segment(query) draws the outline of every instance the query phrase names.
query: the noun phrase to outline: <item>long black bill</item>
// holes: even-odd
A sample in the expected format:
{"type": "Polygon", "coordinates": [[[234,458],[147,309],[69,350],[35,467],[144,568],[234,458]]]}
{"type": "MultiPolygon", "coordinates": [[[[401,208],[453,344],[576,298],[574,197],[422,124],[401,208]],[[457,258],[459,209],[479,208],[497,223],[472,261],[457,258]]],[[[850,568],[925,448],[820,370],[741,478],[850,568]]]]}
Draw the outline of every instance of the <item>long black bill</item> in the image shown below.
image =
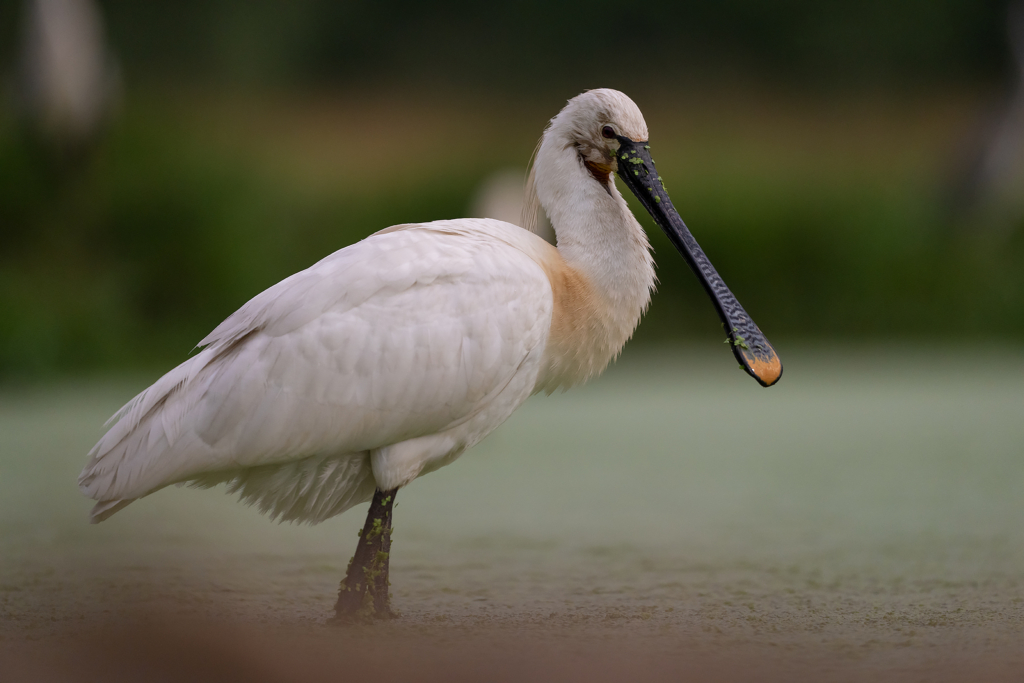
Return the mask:
{"type": "Polygon", "coordinates": [[[618,175],[637,197],[688,263],[710,297],[721,319],[734,355],[742,367],[764,387],[773,386],[782,375],[782,364],[774,349],[723,281],[676,211],[655,168],[647,142],[637,142],[623,136],[617,136],[621,144],[617,154],[618,175]]]}

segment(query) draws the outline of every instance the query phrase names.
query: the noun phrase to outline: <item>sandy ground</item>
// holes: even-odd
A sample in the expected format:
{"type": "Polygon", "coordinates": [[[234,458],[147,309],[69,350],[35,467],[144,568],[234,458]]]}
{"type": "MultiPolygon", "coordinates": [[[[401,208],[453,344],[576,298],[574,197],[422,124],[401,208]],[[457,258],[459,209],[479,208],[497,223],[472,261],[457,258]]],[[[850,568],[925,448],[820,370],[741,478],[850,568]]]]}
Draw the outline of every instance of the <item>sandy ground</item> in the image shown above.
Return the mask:
{"type": "Polygon", "coordinates": [[[777,387],[765,391],[733,367],[727,354],[669,350],[629,354],[601,380],[566,395],[533,398],[508,423],[452,466],[416,482],[398,496],[392,565],[393,601],[403,618],[387,624],[342,628],[324,626],[366,506],[317,527],[276,526],[218,491],[166,490],[131,506],[99,527],[85,524],[89,503],[76,492],[74,480],[106,417],[153,378],[5,390],[0,395],[0,673],[2,681],[236,680],[267,681],[373,678],[377,680],[862,680],[895,681],[1024,680],[1024,354],[1003,349],[789,350],[782,346],[787,374],[777,387]]]}

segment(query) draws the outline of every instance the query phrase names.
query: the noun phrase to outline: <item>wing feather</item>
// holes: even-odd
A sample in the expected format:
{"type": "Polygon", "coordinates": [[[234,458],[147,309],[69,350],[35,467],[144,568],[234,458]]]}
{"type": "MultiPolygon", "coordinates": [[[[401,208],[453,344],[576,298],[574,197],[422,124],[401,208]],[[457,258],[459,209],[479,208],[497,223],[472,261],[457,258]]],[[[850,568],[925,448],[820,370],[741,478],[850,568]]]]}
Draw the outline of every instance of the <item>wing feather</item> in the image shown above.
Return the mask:
{"type": "Polygon", "coordinates": [[[320,518],[359,501],[372,477],[366,454],[372,449],[445,430],[474,414],[523,367],[524,359],[546,341],[551,311],[551,288],[541,268],[503,232],[522,229],[495,221],[469,219],[412,226],[380,233],[328,257],[257,295],[202,340],[203,351],[168,373],[117,412],[108,431],[94,447],[79,482],[84,493],[104,504],[136,498],[172,483],[193,480],[202,486],[225,480],[241,497],[280,519],[320,518]],[[273,484],[280,493],[262,499],[256,492],[273,484]],[[295,489],[281,483],[295,479],[295,489]]]}

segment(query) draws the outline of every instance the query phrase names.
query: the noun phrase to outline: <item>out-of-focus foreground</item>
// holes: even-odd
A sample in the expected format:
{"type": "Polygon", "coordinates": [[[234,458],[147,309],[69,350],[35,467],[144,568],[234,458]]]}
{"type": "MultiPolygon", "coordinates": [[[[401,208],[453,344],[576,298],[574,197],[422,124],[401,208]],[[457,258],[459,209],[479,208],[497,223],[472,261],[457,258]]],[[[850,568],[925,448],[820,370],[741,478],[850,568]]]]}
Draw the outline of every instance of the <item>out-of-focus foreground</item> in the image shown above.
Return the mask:
{"type": "Polygon", "coordinates": [[[0,657],[10,662],[5,681],[88,680],[82,672],[149,680],[153,670],[188,681],[221,675],[225,668],[241,680],[309,680],[368,672],[376,680],[614,680],[1017,681],[1024,664],[1024,509],[1021,505],[1024,374],[1020,353],[996,347],[987,352],[844,349],[841,358],[808,350],[791,352],[788,371],[804,379],[763,391],[743,391],[750,379],[712,355],[668,351],[628,357],[602,380],[570,396],[535,397],[495,434],[456,463],[403,489],[396,511],[391,578],[399,622],[332,630],[325,622],[366,506],[313,528],[273,524],[220,492],[170,488],[134,504],[100,526],[84,526],[89,503],[73,492],[82,446],[97,437],[100,421],[143,383],[90,385],[6,395],[0,402],[0,657]]]}

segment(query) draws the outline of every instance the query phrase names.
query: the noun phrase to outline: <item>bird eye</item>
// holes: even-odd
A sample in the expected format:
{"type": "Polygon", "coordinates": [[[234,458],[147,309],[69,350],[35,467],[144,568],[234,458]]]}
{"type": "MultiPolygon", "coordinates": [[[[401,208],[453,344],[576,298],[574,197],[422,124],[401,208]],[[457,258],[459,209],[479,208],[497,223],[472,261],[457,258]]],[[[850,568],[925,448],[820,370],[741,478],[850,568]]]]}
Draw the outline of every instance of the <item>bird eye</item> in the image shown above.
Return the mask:
{"type": "Polygon", "coordinates": [[[610,126],[605,125],[602,130],[602,134],[604,138],[608,138],[610,139],[616,137],[614,129],[610,126]]]}

